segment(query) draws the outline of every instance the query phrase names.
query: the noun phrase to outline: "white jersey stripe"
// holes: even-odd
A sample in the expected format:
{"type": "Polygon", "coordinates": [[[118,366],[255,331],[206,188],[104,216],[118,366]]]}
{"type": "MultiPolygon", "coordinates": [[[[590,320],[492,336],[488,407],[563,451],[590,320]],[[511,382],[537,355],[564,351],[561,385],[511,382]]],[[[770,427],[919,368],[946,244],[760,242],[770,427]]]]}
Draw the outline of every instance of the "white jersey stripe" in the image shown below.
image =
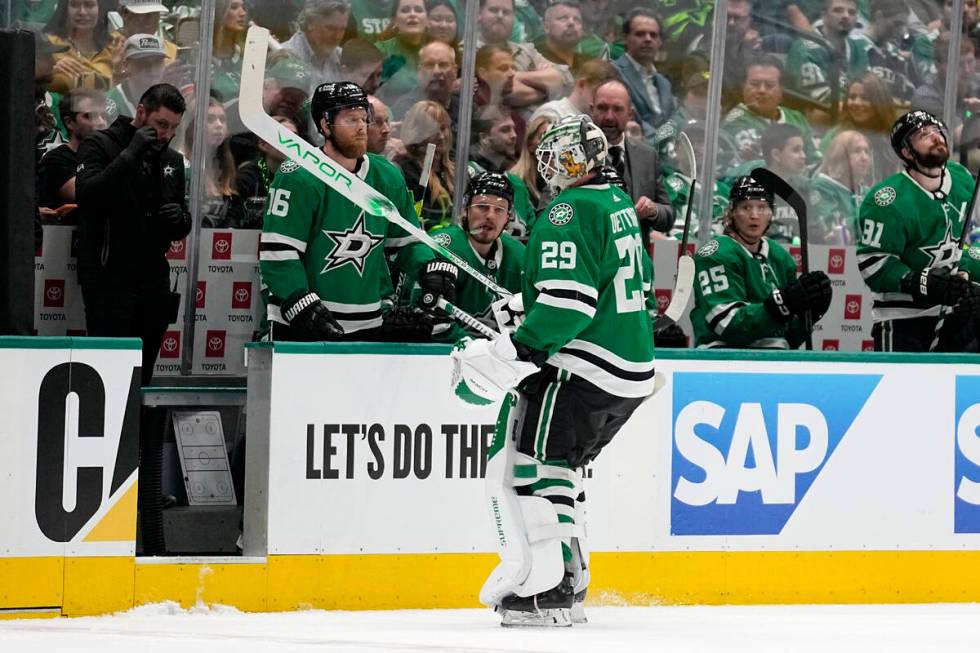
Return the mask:
{"type": "Polygon", "coordinates": [[[580,349],[590,353],[600,358],[609,363],[613,366],[627,372],[647,372],[653,370],[654,364],[653,360],[646,362],[637,362],[629,361],[602,347],[594,343],[583,340],[573,339],[564,346],[568,348],[580,349]]]}
{"type": "Polygon", "coordinates": [[[552,296],[546,293],[540,293],[537,298],[536,302],[558,308],[577,311],[585,315],[591,319],[594,317],[596,311],[595,307],[576,300],[552,296]]]}
{"type": "Polygon", "coordinates": [[[299,252],[292,250],[271,250],[267,251],[261,251],[259,256],[260,260],[265,261],[299,260],[299,252]]]}
{"type": "Polygon", "coordinates": [[[277,233],[269,232],[262,232],[260,239],[260,243],[283,244],[291,246],[301,253],[305,253],[307,247],[307,243],[301,240],[277,233]]]}
{"type": "Polygon", "coordinates": [[[627,380],[614,375],[588,361],[572,354],[560,351],[549,358],[548,362],[560,369],[568,371],[583,378],[609,393],[621,397],[633,397],[640,398],[648,396],[654,391],[654,377],[651,373],[649,380],[637,381],[627,380]]]}
{"type": "Polygon", "coordinates": [[[556,279],[552,280],[542,280],[535,283],[535,287],[540,291],[545,292],[549,290],[557,290],[574,291],[594,299],[598,299],[598,293],[596,289],[588,285],[570,280],[561,280],[556,279]]]}

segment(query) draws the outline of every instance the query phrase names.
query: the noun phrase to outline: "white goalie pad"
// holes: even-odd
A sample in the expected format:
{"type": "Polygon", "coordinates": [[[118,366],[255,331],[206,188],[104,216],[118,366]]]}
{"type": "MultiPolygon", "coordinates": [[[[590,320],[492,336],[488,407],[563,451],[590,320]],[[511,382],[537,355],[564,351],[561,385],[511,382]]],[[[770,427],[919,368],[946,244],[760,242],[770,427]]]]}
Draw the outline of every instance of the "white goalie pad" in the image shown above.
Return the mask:
{"type": "Polygon", "coordinates": [[[590,580],[589,563],[589,551],[587,543],[587,518],[584,501],[575,500],[575,535],[571,548],[572,553],[573,579],[574,594],[578,594],[587,588],[590,580]]]}
{"type": "Polygon", "coordinates": [[[492,607],[498,606],[507,595],[529,596],[551,589],[560,583],[565,571],[561,548],[561,538],[573,536],[573,525],[559,523],[557,513],[551,502],[542,497],[516,495],[515,485],[527,485],[539,479],[537,474],[525,473],[515,480],[515,468],[527,472],[536,468],[548,476],[562,477],[563,471],[575,478],[575,472],[539,464],[532,458],[516,451],[515,434],[519,432],[525,408],[517,393],[511,392],[505,399],[497,425],[497,433],[489,455],[486,472],[486,492],[500,561],[486,580],[480,592],[480,602],[492,607]]]}

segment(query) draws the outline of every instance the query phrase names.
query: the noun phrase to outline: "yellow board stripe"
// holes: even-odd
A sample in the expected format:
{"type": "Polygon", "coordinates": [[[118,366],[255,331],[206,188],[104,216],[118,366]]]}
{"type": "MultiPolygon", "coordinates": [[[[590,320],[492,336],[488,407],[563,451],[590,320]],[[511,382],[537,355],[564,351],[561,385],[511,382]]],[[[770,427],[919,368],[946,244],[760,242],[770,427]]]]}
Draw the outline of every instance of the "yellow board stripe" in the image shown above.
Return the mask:
{"type": "MultiPolygon", "coordinates": [[[[226,604],[247,611],[282,611],[313,608],[363,610],[479,607],[477,592],[498,559],[492,554],[274,555],[264,560],[142,564],[129,557],[87,558],[0,558],[0,611],[13,608],[41,613],[53,606],[70,616],[105,613],[172,599],[186,608],[199,604],[226,604]],[[63,571],[64,592],[53,580],[54,573],[63,571]]],[[[590,605],[875,603],[980,602],[980,551],[878,551],[874,552],[707,552],[593,553],[591,558],[592,580],[589,590],[590,605]]]]}

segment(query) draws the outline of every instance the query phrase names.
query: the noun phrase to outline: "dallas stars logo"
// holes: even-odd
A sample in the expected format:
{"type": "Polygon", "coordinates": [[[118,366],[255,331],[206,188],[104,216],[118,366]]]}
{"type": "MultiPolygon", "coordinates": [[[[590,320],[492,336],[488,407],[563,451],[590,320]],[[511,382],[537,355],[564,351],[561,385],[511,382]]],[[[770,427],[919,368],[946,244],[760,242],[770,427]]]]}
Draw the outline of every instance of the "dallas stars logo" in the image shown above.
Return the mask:
{"type": "Polygon", "coordinates": [[[325,258],[326,263],[320,274],[323,274],[347,264],[354,266],[359,275],[363,276],[365,262],[373,249],[384,240],[384,236],[377,236],[366,230],[364,220],[364,213],[362,210],[354,225],[342,232],[322,230],[324,234],[335,243],[335,247],[325,258]]]}
{"type": "Polygon", "coordinates": [[[175,169],[174,167],[168,164],[164,167],[162,171],[164,177],[169,177],[174,175],[175,169]]]}
{"type": "Polygon", "coordinates": [[[952,235],[952,224],[947,219],[945,233],[941,241],[934,245],[919,248],[924,254],[930,258],[929,266],[937,266],[941,267],[952,263],[956,256],[958,246],[952,235]]]}

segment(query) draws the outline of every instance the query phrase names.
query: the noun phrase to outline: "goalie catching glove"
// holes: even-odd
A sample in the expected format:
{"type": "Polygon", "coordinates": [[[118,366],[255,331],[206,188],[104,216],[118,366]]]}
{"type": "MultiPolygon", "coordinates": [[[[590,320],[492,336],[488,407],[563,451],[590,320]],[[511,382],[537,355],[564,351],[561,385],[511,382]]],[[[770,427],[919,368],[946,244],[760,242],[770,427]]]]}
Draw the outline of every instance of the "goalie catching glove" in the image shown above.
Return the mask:
{"type": "Polygon", "coordinates": [[[951,275],[950,268],[938,268],[929,267],[917,272],[913,271],[906,274],[901,280],[901,291],[910,294],[917,300],[923,300],[929,306],[941,305],[946,306],[952,306],[958,303],[963,297],[980,294],[980,288],[962,275],[951,275]]]}
{"type": "Polygon", "coordinates": [[[299,291],[281,305],[281,314],[297,337],[310,341],[335,340],[344,335],[344,330],[334,318],[331,312],[316,293],[299,291]]]}
{"type": "Polygon", "coordinates": [[[524,310],[522,294],[518,293],[517,294],[499,299],[495,301],[491,304],[491,309],[499,330],[503,331],[508,329],[512,331],[517,329],[523,321],[524,317],[524,310]]]}
{"type": "Polygon", "coordinates": [[[797,279],[774,291],[764,302],[767,309],[776,318],[783,321],[787,321],[810,310],[814,322],[818,321],[826,312],[829,307],[832,296],[832,289],[829,278],[823,271],[812,271],[803,274],[797,279]]]}
{"type": "Polygon", "coordinates": [[[510,335],[506,333],[493,340],[463,338],[457,343],[451,353],[453,368],[451,383],[455,394],[466,402],[481,405],[493,404],[503,398],[508,391],[514,388],[524,379],[540,369],[536,361],[543,363],[546,354],[512,341],[510,335]]]}

